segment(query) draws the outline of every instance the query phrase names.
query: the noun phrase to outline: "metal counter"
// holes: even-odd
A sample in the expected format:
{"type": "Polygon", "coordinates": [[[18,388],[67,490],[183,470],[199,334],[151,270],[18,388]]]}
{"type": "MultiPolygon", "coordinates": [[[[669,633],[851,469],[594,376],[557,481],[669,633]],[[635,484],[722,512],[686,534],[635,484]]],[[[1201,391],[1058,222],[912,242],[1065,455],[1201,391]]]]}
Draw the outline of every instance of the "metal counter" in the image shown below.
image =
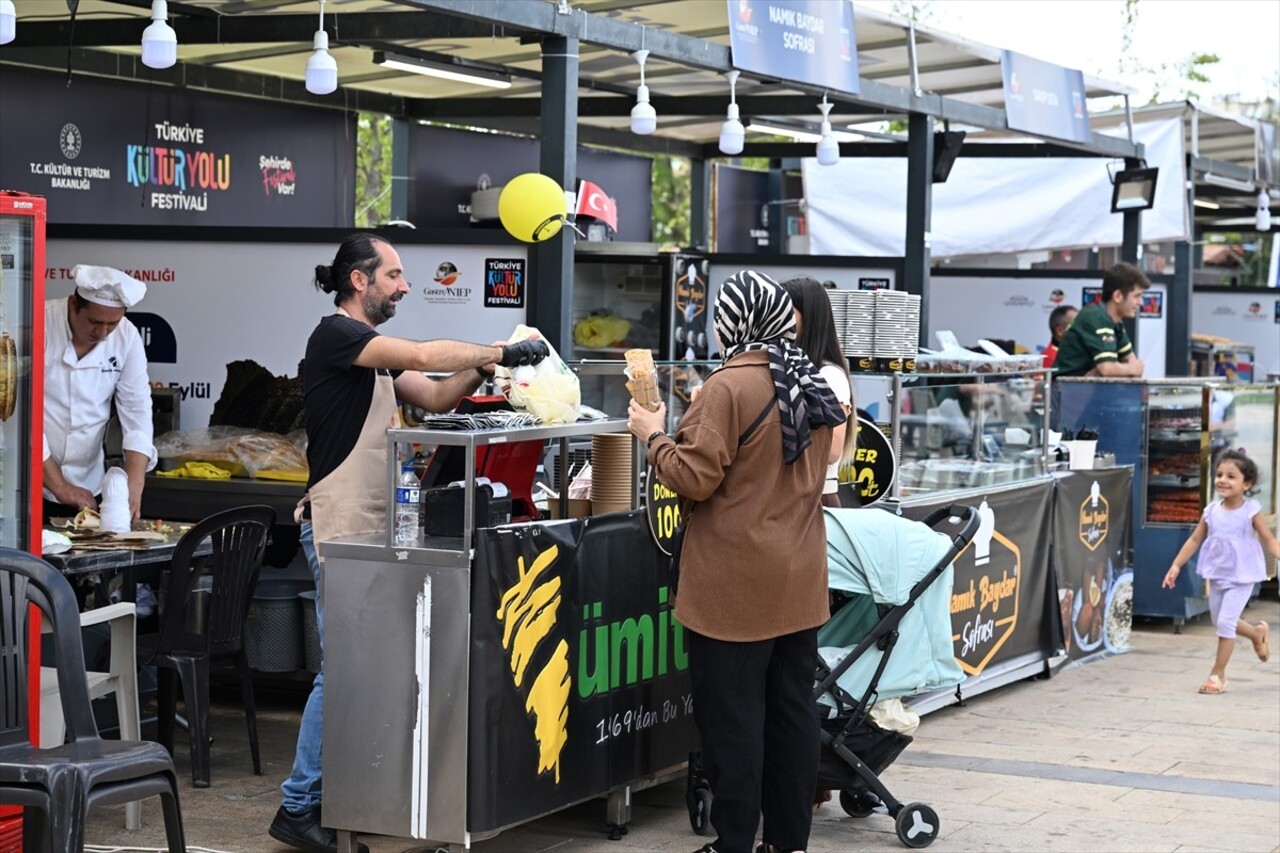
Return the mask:
{"type": "Polygon", "coordinates": [[[145,478],[141,510],[143,517],[171,520],[198,521],[218,512],[246,505],[267,504],[277,511],[277,524],[294,525],[294,508],[306,490],[304,483],[241,478],[219,480],[161,477],[151,474],[145,478]]]}

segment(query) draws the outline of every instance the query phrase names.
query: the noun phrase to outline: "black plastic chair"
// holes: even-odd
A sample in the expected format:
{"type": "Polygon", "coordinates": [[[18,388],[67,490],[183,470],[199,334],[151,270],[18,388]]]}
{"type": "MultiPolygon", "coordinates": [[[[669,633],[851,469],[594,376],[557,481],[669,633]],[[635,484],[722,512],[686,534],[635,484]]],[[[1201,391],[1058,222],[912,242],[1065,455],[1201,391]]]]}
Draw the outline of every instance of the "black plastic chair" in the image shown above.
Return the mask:
{"type": "Polygon", "coordinates": [[[178,796],[176,772],[170,755],[159,745],[143,741],[115,741],[99,739],[88,692],[77,602],[69,582],[54,567],[24,552],[0,547],[0,804],[24,806],[24,850],[69,853],[83,850],[85,825],[89,811],[98,805],[123,804],[156,795],[161,796],[169,851],[186,851],[178,796]],[[32,745],[28,707],[28,677],[29,604],[36,604],[51,625],[58,663],[57,676],[69,742],[56,748],[42,749],[32,745]]]}
{"type": "Polygon", "coordinates": [[[177,678],[181,683],[189,735],[193,786],[202,788],[210,785],[209,675],[212,668],[232,667],[238,671],[246,717],[254,774],[262,775],[252,682],[244,645],[244,628],[268,537],[276,518],[276,511],[265,504],[235,508],[210,516],[191,528],[177,543],[165,582],[159,633],[138,638],[139,664],[158,666],[158,740],[172,755],[176,709],[177,678]],[[203,540],[211,539],[213,555],[195,560],[193,553],[203,540]],[[212,579],[208,590],[201,589],[200,578],[206,574],[212,579]]]}

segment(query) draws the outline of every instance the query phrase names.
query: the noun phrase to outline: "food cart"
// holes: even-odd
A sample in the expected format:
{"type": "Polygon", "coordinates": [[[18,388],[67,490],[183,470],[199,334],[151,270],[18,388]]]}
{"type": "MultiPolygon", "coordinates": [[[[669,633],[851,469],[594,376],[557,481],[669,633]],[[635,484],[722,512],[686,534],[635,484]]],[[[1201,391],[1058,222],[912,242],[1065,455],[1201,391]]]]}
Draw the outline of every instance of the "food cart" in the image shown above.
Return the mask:
{"type": "MultiPolygon", "coordinates": [[[[514,825],[587,799],[612,793],[609,821],[626,823],[627,792],[677,772],[695,741],[684,631],[671,616],[665,561],[654,544],[642,511],[475,529],[476,457],[487,447],[517,442],[558,442],[563,454],[573,439],[626,431],[625,420],[611,419],[556,426],[483,430],[395,429],[388,431],[388,493],[395,487],[406,444],[460,448],[465,453],[463,519],[457,539],[423,535],[411,546],[396,546],[391,531],[324,544],[325,691],[323,748],[327,765],[344,769],[326,776],[324,819],[348,843],[356,832],[379,833],[464,847],[514,825]]],[[[638,454],[633,454],[632,491],[636,494],[638,454]]]]}

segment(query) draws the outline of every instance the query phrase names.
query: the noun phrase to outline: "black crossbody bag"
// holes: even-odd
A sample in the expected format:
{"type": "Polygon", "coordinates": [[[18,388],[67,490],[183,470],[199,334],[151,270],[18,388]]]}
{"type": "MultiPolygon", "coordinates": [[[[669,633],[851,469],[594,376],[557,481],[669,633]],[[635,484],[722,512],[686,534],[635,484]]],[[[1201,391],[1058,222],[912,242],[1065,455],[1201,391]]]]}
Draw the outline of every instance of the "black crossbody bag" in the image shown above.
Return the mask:
{"type": "MultiPolygon", "coordinates": [[[[692,513],[698,503],[694,501],[688,501],[688,508],[685,512],[683,501],[681,519],[673,535],[671,549],[669,585],[673,596],[678,592],[681,554],[685,536],[692,513]]],[[[777,399],[772,397],[765,407],[740,437],[737,444],[739,448],[748,440],[769,414],[777,405],[777,399]]]]}

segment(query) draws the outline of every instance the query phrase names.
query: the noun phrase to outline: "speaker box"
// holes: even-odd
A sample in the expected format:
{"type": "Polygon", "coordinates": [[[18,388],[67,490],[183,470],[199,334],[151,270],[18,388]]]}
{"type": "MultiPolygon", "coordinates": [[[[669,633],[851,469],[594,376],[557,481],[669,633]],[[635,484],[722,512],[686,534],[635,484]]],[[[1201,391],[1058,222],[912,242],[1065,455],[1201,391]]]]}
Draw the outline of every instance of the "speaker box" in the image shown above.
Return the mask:
{"type": "Polygon", "coordinates": [[[933,183],[942,183],[946,181],[963,144],[966,135],[966,131],[940,131],[934,133],[933,183]]]}

